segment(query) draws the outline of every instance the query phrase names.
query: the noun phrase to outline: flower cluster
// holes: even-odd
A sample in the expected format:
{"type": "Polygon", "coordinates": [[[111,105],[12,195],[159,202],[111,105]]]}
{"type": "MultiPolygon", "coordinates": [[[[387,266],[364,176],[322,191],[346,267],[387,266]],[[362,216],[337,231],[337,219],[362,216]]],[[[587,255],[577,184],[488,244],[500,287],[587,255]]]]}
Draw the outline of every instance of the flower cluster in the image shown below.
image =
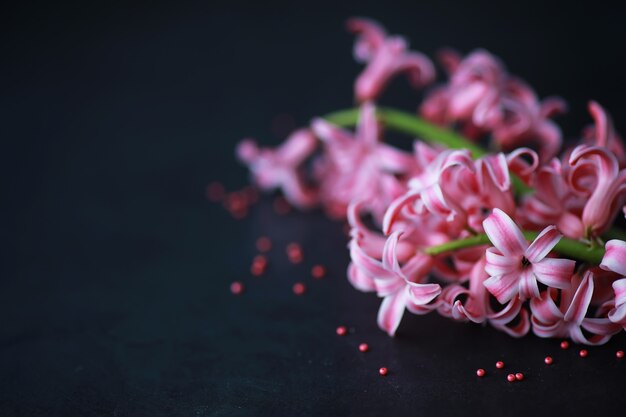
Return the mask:
{"type": "Polygon", "coordinates": [[[440,54],[441,65],[449,76],[447,82],[433,87],[436,73],[433,63],[421,53],[410,51],[406,39],[388,35],[380,25],[367,19],[350,19],[347,28],[357,35],[353,56],[366,66],[355,82],[355,94],[360,109],[313,119],[309,127],[296,131],[276,149],[260,148],[252,139],[243,140],[237,150],[238,156],[251,170],[255,183],[264,190],[280,189],[288,201],[299,208],[322,207],[332,218],[346,218],[351,226],[349,280],[358,290],[376,293],[382,300],[378,315],[379,326],[393,336],[406,310],[415,314],[438,313],[453,320],[487,324],[518,338],[531,331],[541,337],[564,337],[590,345],[601,344],[626,327],[626,242],[613,238],[620,232],[610,228],[620,213],[626,213],[626,153],[606,111],[594,101],[588,106],[595,125],[585,128],[578,142],[563,150],[562,133],[551,117],[566,110],[565,102],[557,98],[540,99],[525,82],[509,74],[498,59],[482,49],[463,57],[449,50],[440,54]],[[428,89],[416,115],[376,107],[375,102],[384,92],[386,86],[396,75],[407,75],[411,87],[428,89]],[[416,135],[411,152],[391,146],[383,140],[383,127],[416,135]],[[486,142],[496,152],[488,153],[478,145],[486,142]],[[370,216],[372,227],[365,226],[370,216]]]}

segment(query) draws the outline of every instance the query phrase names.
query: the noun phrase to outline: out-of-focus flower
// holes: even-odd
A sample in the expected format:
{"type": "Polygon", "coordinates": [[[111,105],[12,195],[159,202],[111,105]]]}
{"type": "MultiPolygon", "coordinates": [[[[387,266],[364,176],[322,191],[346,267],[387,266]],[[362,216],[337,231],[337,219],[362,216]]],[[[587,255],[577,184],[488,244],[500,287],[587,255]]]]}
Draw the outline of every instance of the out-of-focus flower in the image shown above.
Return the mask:
{"type": "Polygon", "coordinates": [[[432,82],[435,77],[435,71],[432,62],[424,55],[418,52],[408,51],[408,44],[404,38],[397,36],[388,36],[383,28],[373,20],[358,18],[348,19],[347,26],[349,31],[358,35],[354,49],[354,55],[357,61],[367,63],[366,67],[355,82],[355,93],[357,100],[362,101],[374,100],[379,96],[384,88],[395,75],[401,73],[406,74],[414,87],[419,88],[432,82]]]}
{"type": "Polygon", "coordinates": [[[289,136],[285,142],[275,149],[261,148],[251,139],[245,139],[237,146],[237,154],[240,160],[248,166],[253,176],[255,183],[263,190],[281,189],[289,202],[301,208],[307,208],[317,204],[317,193],[313,187],[306,185],[301,171],[303,162],[315,151],[317,144],[315,137],[309,129],[301,129],[289,136]]]}
{"type": "Polygon", "coordinates": [[[553,225],[544,229],[533,242],[529,245],[520,230],[510,217],[500,209],[494,209],[493,213],[483,222],[485,232],[494,246],[486,250],[486,271],[491,277],[484,282],[485,287],[503,304],[509,301],[517,294],[521,300],[539,297],[538,281],[553,288],[565,289],[569,287],[569,283],[575,264],[574,260],[565,259],[547,258],[549,253],[559,241],[562,236],[553,225]]]}
{"type": "Polygon", "coordinates": [[[611,321],[622,326],[626,331],[626,246],[626,242],[619,240],[611,240],[606,243],[605,247],[606,251],[600,266],[603,269],[619,274],[622,278],[613,282],[613,288],[615,293],[614,308],[610,311],[608,316],[611,321]]]}

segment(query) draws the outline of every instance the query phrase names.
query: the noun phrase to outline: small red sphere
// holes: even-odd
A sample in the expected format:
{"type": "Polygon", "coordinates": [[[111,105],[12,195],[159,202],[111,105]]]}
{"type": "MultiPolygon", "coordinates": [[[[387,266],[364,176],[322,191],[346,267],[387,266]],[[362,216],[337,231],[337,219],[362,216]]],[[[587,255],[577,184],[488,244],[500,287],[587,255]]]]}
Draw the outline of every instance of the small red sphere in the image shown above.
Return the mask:
{"type": "Polygon", "coordinates": [[[231,293],[232,293],[235,295],[239,295],[244,292],[245,287],[244,286],[241,282],[237,281],[231,283],[230,288],[231,293]]]}
{"type": "Polygon", "coordinates": [[[381,367],[379,370],[379,374],[382,376],[386,376],[388,373],[388,369],[385,367],[381,367]]]}
{"type": "Polygon", "coordinates": [[[271,250],[272,244],[271,240],[267,237],[266,236],[262,236],[257,239],[256,244],[257,249],[261,252],[267,252],[271,250]]]}
{"type": "Polygon", "coordinates": [[[507,376],[507,380],[508,382],[512,382],[516,381],[516,376],[513,374],[508,374],[507,376]]]}
{"type": "Polygon", "coordinates": [[[500,369],[504,368],[504,362],[502,361],[498,361],[498,363],[497,361],[495,365],[496,367],[496,368],[500,369]]]}
{"type": "Polygon", "coordinates": [[[336,329],[336,334],[340,336],[343,336],[347,334],[347,328],[344,326],[338,326],[336,329]]]}
{"type": "Polygon", "coordinates": [[[481,368],[476,371],[476,375],[479,377],[483,377],[485,374],[485,370],[481,368]]]}
{"type": "Polygon", "coordinates": [[[289,244],[288,244],[286,249],[288,258],[289,258],[290,262],[296,264],[301,262],[303,258],[302,249],[300,245],[297,243],[293,242],[289,244]]]}
{"type": "Polygon", "coordinates": [[[583,358],[587,357],[588,355],[588,351],[585,349],[581,349],[579,352],[579,356],[583,358]]]}
{"type": "Polygon", "coordinates": [[[367,343],[361,343],[358,348],[360,352],[367,352],[369,349],[369,347],[367,343]]]}
{"type": "Polygon", "coordinates": [[[311,273],[314,278],[319,279],[323,278],[326,274],[326,270],[324,266],[319,264],[312,267],[311,273]]]}
{"type": "Polygon", "coordinates": [[[615,355],[616,355],[617,358],[620,359],[624,358],[624,351],[620,350],[618,350],[615,355]]]}
{"type": "Polygon", "coordinates": [[[294,284],[292,289],[294,294],[298,295],[298,296],[302,295],[306,292],[306,288],[305,284],[301,283],[302,282],[298,282],[294,284]]]}
{"type": "Polygon", "coordinates": [[[553,358],[549,356],[545,357],[544,360],[545,364],[550,365],[553,363],[553,358]]]}
{"type": "Polygon", "coordinates": [[[566,340],[565,340],[560,343],[561,350],[562,349],[568,349],[569,347],[569,342],[566,340]]]}
{"type": "Polygon", "coordinates": [[[515,375],[515,379],[518,381],[522,381],[524,378],[524,377],[523,373],[516,373],[515,375]]]}

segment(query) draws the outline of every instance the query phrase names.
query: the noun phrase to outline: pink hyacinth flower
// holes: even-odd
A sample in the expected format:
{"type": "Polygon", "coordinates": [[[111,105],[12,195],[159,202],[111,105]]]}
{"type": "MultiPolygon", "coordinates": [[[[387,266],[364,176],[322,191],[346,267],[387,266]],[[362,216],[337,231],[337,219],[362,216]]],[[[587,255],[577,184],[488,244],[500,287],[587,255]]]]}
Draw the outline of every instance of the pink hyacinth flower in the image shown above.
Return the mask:
{"type": "Polygon", "coordinates": [[[539,297],[538,281],[550,287],[562,289],[568,288],[575,265],[575,261],[567,259],[559,259],[546,257],[562,237],[554,226],[546,227],[529,246],[527,242],[519,228],[507,214],[496,208],[493,212],[483,223],[483,227],[494,247],[487,249],[486,256],[487,264],[485,270],[491,277],[484,282],[485,287],[503,304],[509,301],[516,295],[522,300],[539,297]]]}
{"type": "Polygon", "coordinates": [[[582,213],[582,221],[585,232],[585,237],[591,237],[600,235],[609,227],[620,209],[624,204],[624,198],[626,194],[626,170],[620,170],[617,158],[608,149],[598,146],[578,145],[570,155],[569,162],[570,168],[568,177],[569,185],[575,192],[588,197],[582,213]]]}
{"type": "Polygon", "coordinates": [[[237,154],[240,160],[248,166],[257,185],[263,190],[281,189],[289,202],[298,207],[305,208],[313,206],[317,201],[317,196],[315,190],[305,184],[299,170],[304,161],[316,150],[317,140],[309,129],[301,129],[290,135],[285,142],[275,149],[261,148],[251,139],[246,139],[239,143],[237,150],[237,154]]]}
{"type": "MultiPolygon", "coordinates": [[[[600,266],[603,269],[617,273],[622,277],[626,277],[626,242],[619,240],[611,240],[606,243],[605,247],[606,251],[600,266]]],[[[615,308],[610,311],[608,316],[611,321],[620,325],[626,330],[626,278],[622,278],[613,282],[612,286],[615,293],[615,308]]]]}
{"type": "Polygon", "coordinates": [[[414,87],[419,88],[432,82],[435,77],[434,66],[426,56],[418,52],[408,51],[408,44],[403,38],[396,36],[388,37],[383,28],[377,23],[367,19],[353,18],[346,23],[349,31],[359,35],[355,44],[354,53],[356,60],[362,62],[367,62],[367,66],[357,79],[355,83],[355,93],[357,100],[362,101],[373,100],[377,98],[388,83],[396,74],[405,73],[414,87]]]}
{"type": "MultiPolygon", "coordinates": [[[[613,334],[619,331],[620,327],[611,322],[608,318],[603,317],[595,318],[585,318],[592,299],[594,288],[593,274],[588,270],[582,279],[577,275],[572,277],[572,286],[568,289],[561,291],[560,298],[557,289],[550,288],[539,298],[531,299],[531,304],[533,331],[538,337],[568,337],[577,343],[592,345],[599,345],[607,342],[613,334]],[[583,329],[592,335],[588,337],[583,333],[583,329]]],[[[604,314],[605,307],[598,310],[598,315],[604,314]]]]}
{"type": "Polygon", "coordinates": [[[583,136],[589,143],[609,149],[617,158],[621,168],[626,164],[626,152],[624,148],[623,140],[615,130],[609,113],[598,103],[594,101],[590,101],[588,105],[588,109],[594,120],[594,126],[587,127],[583,132],[583,136]]]}

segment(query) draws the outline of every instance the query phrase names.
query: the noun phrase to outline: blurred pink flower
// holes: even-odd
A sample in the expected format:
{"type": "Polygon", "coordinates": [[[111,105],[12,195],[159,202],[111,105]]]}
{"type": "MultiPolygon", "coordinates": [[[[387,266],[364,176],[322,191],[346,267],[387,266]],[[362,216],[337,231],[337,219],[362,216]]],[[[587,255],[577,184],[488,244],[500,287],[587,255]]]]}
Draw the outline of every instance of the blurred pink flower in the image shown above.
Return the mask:
{"type": "Polygon", "coordinates": [[[360,18],[348,19],[347,26],[349,31],[358,35],[354,49],[354,55],[357,61],[367,63],[366,67],[355,82],[355,95],[358,101],[376,100],[388,83],[396,74],[405,73],[414,87],[419,88],[432,82],[435,77],[434,66],[426,56],[418,52],[408,51],[408,44],[404,39],[398,36],[388,36],[383,28],[372,20],[360,18]]]}
{"type": "Polygon", "coordinates": [[[626,242],[619,240],[611,240],[606,243],[605,247],[606,251],[600,266],[603,269],[619,274],[622,278],[613,282],[613,287],[615,294],[614,308],[610,311],[608,316],[611,321],[620,325],[626,330],[626,277],[626,249],[626,242]]]}

